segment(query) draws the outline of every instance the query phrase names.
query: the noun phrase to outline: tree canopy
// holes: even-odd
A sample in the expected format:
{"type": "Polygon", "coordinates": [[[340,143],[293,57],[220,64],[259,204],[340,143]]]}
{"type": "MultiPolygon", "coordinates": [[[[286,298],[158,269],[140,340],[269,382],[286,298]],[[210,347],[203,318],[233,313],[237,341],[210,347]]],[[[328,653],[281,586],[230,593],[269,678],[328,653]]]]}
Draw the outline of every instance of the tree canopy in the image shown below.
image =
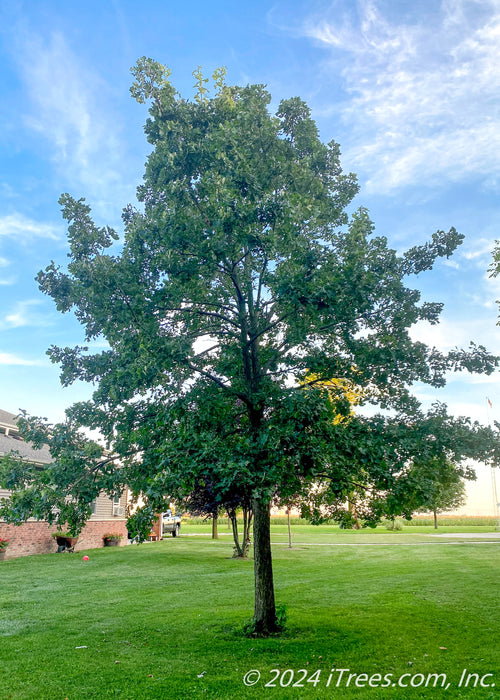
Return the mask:
{"type": "MultiPolygon", "coordinates": [[[[76,449],[43,478],[62,477],[67,491],[80,506],[83,524],[86,505],[97,489],[119,490],[126,484],[146,497],[150,511],[176,490],[192,490],[208,465],[220,491],[236,489],[250,496],[254,515],[255,631],[265,634],[276,628],[268,505],[276,494],[288,499],[321,481],[332,512],[340,512],[347,495],[358,489],[367,522],[378,518],[392,497],[393,507],[408,508],[406,470],[417,452],[492,458],[493,433],[467,421],[453,421],[443,408],[425,416],[410,390],[415,381],[441,388],[449,371],[493,372],[498,360],[479,345],[444,353],[411,339],[410,328],[419,321],[438,322],[442,304],[423,302],[409,281],[452,253],[464,238],[454,229],[434,233],[428,243],[398,254],[383,236],[376,236],[366,208],[346,213],[358,189],[355,176],[341,171],[339,145],[322,142],[307,105],[297,97],[281,101],[275,114],[269,113],[270,96],[263,85],[226,86],[223,70],[215,73],[212,97],[201,73],[196,73],[198,90],[193,101],[182,98],[170,82],[168,69],[145,57],[134,68],[133,98],[151,104],[145,130],[151,149],[136,206],[128,205],[123,212],[123,237],[110,228],[96,226],[86,201],[64,194],[60,200],[64,219],[68,222],[69,262],[66,270],[52,263],[38,275],[39,285],[63,313],[73,310],[85,331],[86,342],[105,339],[109,347],[94,353],[86,346],[49,349],[50,358],[61,365],[61,381],[66,386],[79,379],[96,385],[92,400],[68,409],[68,431],[83,426],[100,430],[107,448],[87,459],[91,446],[76,449]],[[357,386],[361,404],[373,404],[391,413],[372,417],[352,414],[345,386],[357,386]],[[442,428],[447,423],[460,438],[453,442],[442,428]],[[345,415],[347,420],[332,420],[332,415],[345,415]]],[[[25,426],[28,437],[54,444],[60,430],[28,422],[25,426]]]]}

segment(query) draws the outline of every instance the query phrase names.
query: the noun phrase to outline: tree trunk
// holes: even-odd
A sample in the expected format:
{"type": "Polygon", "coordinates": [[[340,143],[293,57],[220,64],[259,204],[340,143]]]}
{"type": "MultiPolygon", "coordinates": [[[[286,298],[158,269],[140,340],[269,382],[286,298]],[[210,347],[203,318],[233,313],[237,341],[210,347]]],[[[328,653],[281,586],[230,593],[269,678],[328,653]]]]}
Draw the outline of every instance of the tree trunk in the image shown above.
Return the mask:
{"type": "Polygon", "coordinates": [[[254,530],[254,562],[255,584],[255,608],[254,623],[256,635],[264,636],[277,631],[274,589],[272,563],[270,533],[270,504],[268,500],[256,497],[253,502],[254,530]]]}
{"type": "Polygon", "coordinates": [[[213,514],[215,515],[212,515],[212,539],[218,539],[217,519],[217,514],[213,514]]]}
{"type": "Polygon", "coordinates": [[[352,523],[351,525],[352,529],[359,530],[360,526],[356,511],[356,507],[354,502],[350,500],[348,500],[348,511],[351,513],[352,517],[352,523]]]}
{"type": "Polygon", "coordinates": [[[247,558],[250,544],[250,530],[252,519],[252,510],[244,506],[242,511],[243,517],[243,538],[240,544],[237,519],[237,510],[228,510],[228,516],[232,525],[234,548],[233,558],[247,558]]]}
{"type": "Polygon", "coordinates": [[[287,508],[287,521],[288,529],[289,547],[291,550],[292,546],[292,542],[291,525],[291,521],[290,508],[287,508]]]}
{"type": "Polygon", "coordinates": [[[248,552],[250,547],[250,532],[253,514],[251,508],[244,507],[243,510],[244,530],[243,531],[243,555],[244,557],[248,556],[248,552]]]}
{"type": "Polygon", "coordinates": [[[228,511],[228,514],[232,527],[234,546],[234,551],[233,558],[244,558],[244,550],[240,547],[236,510],[228,511]]]}
{"type": "Polygon", "coordinates": [[[435,510],[433,511],[434,519],[434,529],[438,529],[437,511],[435,510]]]}

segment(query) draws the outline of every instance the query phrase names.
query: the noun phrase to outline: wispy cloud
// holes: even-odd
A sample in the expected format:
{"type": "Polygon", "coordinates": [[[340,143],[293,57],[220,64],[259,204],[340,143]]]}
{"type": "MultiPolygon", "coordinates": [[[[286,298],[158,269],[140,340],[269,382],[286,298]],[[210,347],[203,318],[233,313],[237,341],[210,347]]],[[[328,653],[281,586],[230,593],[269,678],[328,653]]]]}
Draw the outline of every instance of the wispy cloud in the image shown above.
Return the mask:
{"type": "Polygon", "coordinates": [[[397,8],[392,7],[384,14],[375,0],[359,0],[356,7],[347,2],[336,2],[329,13],[310,17],[302,25],[302,33],[331,50],[331,70],[337,70],[337,58],[342,57],[342,77],[349,96],[342,108],[342,116],[353,137],[344,155],[357,171],[378,173],[367,183],[373,191],[386,191],[418,181],[434,184],[444,177],[452,182],[479,176],[489,183],[495,182],[499,172],[500,130],[500,0],[446,0],[426,12],[421,4],[415,13],[407,9],[404,19],[396,17],[397,8]]]}
{"type": "Polygon", "coordinates": [[[25,117],[26,124],[45,138],[53,146],[53,160],[57,168],[65,173],[68,178],[99,206],[104,210],[109,200],[120,198],[129,192],[130,184],[124,182],[122,175],[126,148],[116,135],[119,126],[107,108],[107,96],[110,87],[74,54],[64,37],[58,33],[54,33],[47,39],[32,33],[22,32],[18,42],[23,48],[19,59],[24,80],[32,106],[31,113],[25,117]]]}
{"type": "Polygon", "coordinates": [[[9,353],[0,352],[0,365],[5,365],[40,366],[46,364],[43,360],[29,360],[25,358],[9,353]]]}
{"type": "MultiPolygon", "coordinates": [[[[16,282],[16,277],[11,275],[10,277],[4,277],[0,276],[0,286],[10,286],[16,282]]],[[[0,256],[0,269],[8,267],[12,263],[8,259],[0,256]]]]}
{"type": "Polygon", "coordinates": [[[495,240],[489,239],[481,238],[465,245],[463,252],[462,253],[463,257],[468,260],[474,260],[481,259],[481,267],[485,268],[484,262],[489,263],[492,261],[492,252],[495,246],[495,240]]]}
{"type": "Polygon", "coordinates": [[[53,324],[52,316],[38,310],[43,303],[40,299],[30,299],[30,300],[20,301],[15,303],[12,308],[8,310],[0,320],[0,330],[5,330],[18,328],[28,326],[41,327],[45,327],[53,324]]]}
{"type": "MultiPolygon", "coordinates": [[[[2,217],[0,217],[0,238],[4,237],[13,239],[18,242],[25,243],[30,241],[35,238],[44,238],[56,240],[62,237],[63,229],[61,225],[54,225],[35,221],[21,214],[16,213],[2,217]]],[[[0,258],[0,266],[3,266],[2,262],[6,258],[0,258]]]]}

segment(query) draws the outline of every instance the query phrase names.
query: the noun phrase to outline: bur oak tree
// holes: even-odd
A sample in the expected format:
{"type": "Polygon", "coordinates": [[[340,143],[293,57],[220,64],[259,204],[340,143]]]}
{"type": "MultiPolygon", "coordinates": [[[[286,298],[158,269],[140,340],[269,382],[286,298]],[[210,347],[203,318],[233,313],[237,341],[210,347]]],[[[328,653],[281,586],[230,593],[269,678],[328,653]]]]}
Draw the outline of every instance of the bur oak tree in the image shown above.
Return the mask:
{"type": "MultiPolygon", "coordinates": [[[[66,270],[53,263],[37,277],[42,291],[52,297],[61,313],[73,310],[85,330],[86,342],[105,338],[109,347],[98,353],[85,346],[49,349],[50,358],[61,365],[64,386],[80,379],[95,384],[93,399],[68,410],[68,425],[100,429],[108,449],[87,462],[81,457],[79,475],[67,464],[67,493],[84,505],[97,489],[118,490],[125,484],[142,493],[150,509],[181,483],[188,492],[210,463],[220,485],[238,483],[250,499],[254,517],[255,633],[267,634],[277,629],[270,538],[270,504],[273,497],[292,498],[323,479],[338,508],[355,489],[375,488],[368,515],[393,491],[397,500],[399,480],[418,443],[412,421],[419,421],[418,403],[409,390],[416,381],[441,388],[449,370],[492,372],[497,362],[481,345],[444,353],[412,339],[408,330],[419,321],[437,324],[442,304],[421,302],[419,292],[410,286],[410,279],[432,268],[437,259],[450,256],[463,239],[455,229],[435,232],[428,242],[399,255],[378,235],[365,209],[346,213],[358,189],[355,176],[341,172],[339,147],[335,142],[323,143],[306,104],[298,98],[284,99],[272,114],[269,94],[263,85],[227,86],[223,71],[216,71],[212,95],[199,70],[194,100],[181,98],[170,81],[167,68],[143,57],[134,68],[133,98],[150,104],[145,130],[151,149],[136,205],[123,210],[123,239],[112,229],[95,225],[85,200],[61,196],[63,218],[68,222],[69,262],[66,270]],[[332,421],[332,415],[350,415],[351,409],[342,387],[345,382],[360,388],[362,401],[392,411],[392,418],[352,416],[346,421],[332,421]],[[323,386],[334,377],[341,382],[323,386]]],[[[53,430],[30,424],[27,434],[51,442],[53,430]]]]}

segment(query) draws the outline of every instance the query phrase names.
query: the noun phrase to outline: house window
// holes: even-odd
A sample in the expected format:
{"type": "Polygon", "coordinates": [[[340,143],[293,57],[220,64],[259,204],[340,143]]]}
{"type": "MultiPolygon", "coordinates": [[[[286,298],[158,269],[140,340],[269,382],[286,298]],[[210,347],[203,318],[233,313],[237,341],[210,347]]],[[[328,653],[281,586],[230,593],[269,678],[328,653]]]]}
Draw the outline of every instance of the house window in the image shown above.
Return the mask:
{"type": "Polygon", "coordinates": [[[96,514],[96,499],[94,499],[90,504],[91,510],[91,514],[94,515],[96,514]]]}
{"type": "Polygon", "coordinates": [[[123,516],[124,514],[124,510],[122,506],[120,504],[120,496],[115,496],[113,499],[113,516],[123,516]]]}

